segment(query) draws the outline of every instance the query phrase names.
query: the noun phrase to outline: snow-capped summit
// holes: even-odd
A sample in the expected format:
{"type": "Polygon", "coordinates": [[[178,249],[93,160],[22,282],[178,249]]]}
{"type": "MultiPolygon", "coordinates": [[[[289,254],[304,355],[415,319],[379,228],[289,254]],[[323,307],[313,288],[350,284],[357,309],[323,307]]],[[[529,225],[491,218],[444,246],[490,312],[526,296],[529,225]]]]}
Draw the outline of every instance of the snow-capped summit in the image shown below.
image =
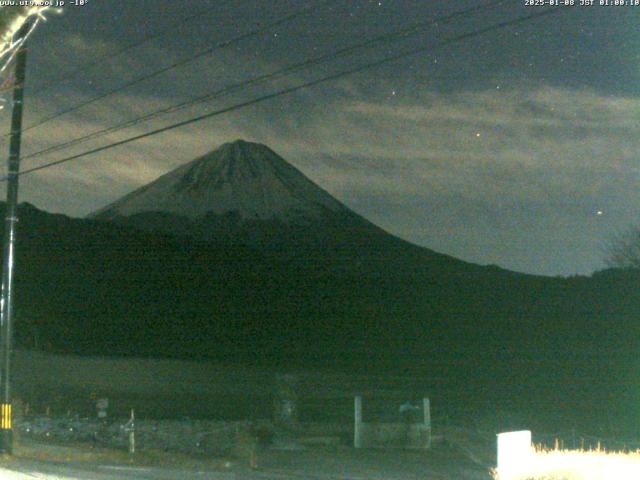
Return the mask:
{"type": "Polygon", "coordinates": [[[277,220],[284,223],[290,223],[301,217],[308,220],[330,213],[348,213],[348,209],[265,145],[238,140],[223,145],[217,149],[170,172],[90,215],[95,218],[107,220],[146,213],[164,213],[196,220],[208,214],[219,215],[234,214],[245,220],[277,220]]]}

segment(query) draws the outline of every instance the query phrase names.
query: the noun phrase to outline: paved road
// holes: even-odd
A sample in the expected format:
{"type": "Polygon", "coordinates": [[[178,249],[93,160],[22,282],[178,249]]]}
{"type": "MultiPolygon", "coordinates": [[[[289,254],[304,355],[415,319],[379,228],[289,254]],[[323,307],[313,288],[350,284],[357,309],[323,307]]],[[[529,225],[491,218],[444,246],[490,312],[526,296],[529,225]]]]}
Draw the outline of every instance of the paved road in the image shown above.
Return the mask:
{"type": "Polygon", "coordinates": [[[28,461],[13,465],[8,469],[0,469],[0,478],[10,480],[32,480],[36,479],[47,480],[122,480],[126,479],[139,480],[185,480],[189,479],[200,480],[239,480],[234,472],[205,472],[160,468],[99,465],[93,465],[85,463],[79,464],[70,463],[66,464],[49,462],[28,461]]]}
{"type": "MultiPolygon", "coordinates": [[[[19,480],[126,480],[292,480],[490,480],[488,465],[469,460],[468,455],[461,454],[460,449],[438,448],[426,451],[378,450],[358,450],[350,448],[287,450],[268,449],[260,452],[257,458],[259,468],[253,471],[240,460],[226,469],[221,466],[219,470],[190,470],[186,468],[163,468],[110,463],[107,459],[80,461],[76,455],[76,461],[59,461],[27,460],[25,456],[12,458],[3,463],[5,470],[0,467],[0,479],[19,480]]],[[[61,460],[73,458],[74,449],[70,447],[58,447],[55,452],[61,460]]],[[[36,458],[39,449],[35,447],[31,458],[36,458]]]]}
{"type": "MultiPolygon", "coordinates": [[[[0,468],[0,478],[5,480],[152,480],[242,480],[394,480],[400,477],[381,474],[374,476],[354,476],[313,474],[300,472],[266,471],[225,472],[203,472],[140,467],[121,467],[97,466],[93,468],[86,466],[54,466],[33,465],[29,466],[14,467],[10,470],[0,468]]],[[[454,477],[433,472],[425,473],[418,478],[422,480],[457,480],[463,478],[467,480],[479,480],[487,477],[474,475],[461,477],[454,477]]],[[[407,477],[413,479],[419,477],[407,477]]]]}

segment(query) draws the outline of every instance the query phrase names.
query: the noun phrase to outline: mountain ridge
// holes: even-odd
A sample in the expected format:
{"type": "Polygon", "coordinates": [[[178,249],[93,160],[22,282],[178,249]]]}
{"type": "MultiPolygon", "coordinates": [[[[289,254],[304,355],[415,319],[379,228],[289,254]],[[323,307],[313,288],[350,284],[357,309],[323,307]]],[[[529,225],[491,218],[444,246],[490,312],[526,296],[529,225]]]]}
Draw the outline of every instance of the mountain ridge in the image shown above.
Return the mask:
{"type": "Polygon", "coordinates": [[[460,261],[410,243],[383,230],[341,203],[265,145],[237,140],[225,144],[209,153],[171,171],[90,215],[91,219],[110,222],[148,231],[187,237],[206,242],[210,241],[250,245],[268,251],[277,250],[279,255],[286,251],[293,256],[305,254],[314,257],[323,255],[317,250],[326,249],[344,252],[342,256],[358,256],[356,250],[377,251],[379,256],[406,258],[410,256],[431,256],[434,260],[434,265],[443,262],[453,265],[460,261]]]}
{"type": "Polygon", "coordinates": [[[316,218],[328,212],[346,212],[350,210],[305,176],[266,145],[237,140],[225,144],[214,150],[165,174],[114,202],[90,214],[88,218],[109,219],[143,213],[163,212],[180,215],[194,220],[207,214],[223,215],[230,212],[236,212],[244,219],[278,220],[286,223],[298,217],[316,218]]]}
{"type": "Polygon", "coordinates": [[[465,403],[465,397],[513,408],[514,387],[521,402],[548,401],[545,412],[588,390],[596,392],[592,405],[584,405],[588,415],[608,401],[612,408],[628,408],[628,379],[636,378],[635,365],[640,294],[635,287],[640,273],[611,271],[596,276],[565,279],[533,276],[473,265],[434,254],[418,247],[389,249],[383,245],[325,245],[265,249],[228,242],[203,241],[106,222],[53,215],[22,204],[16,253],[16,345],[50,352],[107,356],[133,356],[205,360],[282,369],[313,368],[342,372],[414,373],[429,380],[435,398],[465,403]]]}

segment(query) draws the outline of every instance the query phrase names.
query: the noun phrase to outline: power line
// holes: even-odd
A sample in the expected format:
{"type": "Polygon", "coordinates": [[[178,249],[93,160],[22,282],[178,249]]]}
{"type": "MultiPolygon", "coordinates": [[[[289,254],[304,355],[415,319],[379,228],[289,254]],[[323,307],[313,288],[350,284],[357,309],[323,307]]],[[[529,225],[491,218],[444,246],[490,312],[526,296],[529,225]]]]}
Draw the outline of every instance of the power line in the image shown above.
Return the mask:
{"type": "Polygon", "coordinates": [[[56,79],[48,81],[39,86],[36,86],[36,92],[31,92],[31,95],[36,95],[45,91],[51,87],[66,81],[80,73],[84,73],[87,69],[91,69],[105,60],[110,60],[132,50],[163,36],[170,31],[182,24],[202,17],[220,8],[221,4],[229,3],[229,0],[225,2],[220,2],[214,7],[201,10],[193,14],[178,20],[171,25],[160,30],[142,37],[139,41],[128,45],[116,51],[95,57],[90,61],[76,67],[56,79]]]}
{"type": "Polygon", "coordinates": [[[156,77],[192,62],[198,59],[209,55],[219,50],[251,37],[259,35],[272,29],[306,14],[320,7],[322,5],[336,0],[322,0],[314,6],[301,9],[285,16],[273,22],[261,27],[219,43],[186,59],[181,60],[124,84],[118,87],[93,97],[78,104],[72,107],[62,110],[40,120],[34,124],[22,129],[22,132],[26,132],[38,127],[55,119],[127,89],[133,86],[156,77]]]}
{"type": "Polygon", "coordinates": [[[359,49],[368,48],[385,41],[392,41],[398,37],[407,36],[418,33],[425,27],[430,25],[449,22],[457,17],[471,15],[478,11],[485,11],[503,4],[507,0],[492,0],[477,6],[420,22],[414,23],[413,25],[380,35],[360,43],[356,44],[283,68],[271,73],[260,75],[244,81],[224,87],[218,90],[177,104],[172,106],[163,108],[113,126],[105,128],[63,143],[46,148],[23,157],[24,160],[61,150],[126,128],[131,127],[166,114],[177,112],[195,104],[202,103],[218,98],[250,85],[282,77],[286,75],[351,53],[359,49]]]}
{"type": "MultiPolygon", "coordinates": [[[[400,59],[434,49],[446,46],[510,26],[516,25],[534,19],[558,12],[568,10],[568,7],[555,7],[525,16],[498,23],[482,29],[458,35],[429,47],[423,47],[406,51],[386,57],[382,59],[344,71],[333,74],[292,87],[287,88],[253,99],[230,106],[164,127],[74,155],[22,171],[19,175],[24,175],[49,168],[58,165],[75,160],[116,147],[172,130],[233,111],[307,88],[366,70],[384,65],[400,59]]],[[[6,181],[7,177],[2,177],[0,181],[6,181]]]]}
{"type": "Polygon", "coordinates": [[[34,172],[96,153],[168,131],[242,108],[303,89],[386,64],[403,58],[421,53],[425,51],[442,47],[510,26],[522,23],[537,18],[548,15],[556,11],[567,10],[567,8],[551,8],[537,13],[498,23],[473,32],[458,35],[432,46],[409,50],[376,61],[301,84],[296,86],[283,89],[272,93],[211,112],[142,134],[119,141],[78,154],[28,169],[20,173],[22,175],[34,172]]]}

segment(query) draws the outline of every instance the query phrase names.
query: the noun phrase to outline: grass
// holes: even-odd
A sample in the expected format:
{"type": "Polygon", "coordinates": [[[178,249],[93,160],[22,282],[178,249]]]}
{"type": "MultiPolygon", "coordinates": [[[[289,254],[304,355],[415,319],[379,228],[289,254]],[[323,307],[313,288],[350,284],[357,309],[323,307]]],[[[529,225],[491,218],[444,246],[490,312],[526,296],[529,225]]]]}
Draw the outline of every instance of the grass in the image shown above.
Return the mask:
{"type": "Polygon", "coordinates": [[[536,448],[532,456],[532,460],[527,468],[517,474],[499,476],[495,471],[493,477],[497,480],[635,480],[640,479],[640,451],[630,452],[608,452],[604,450],[574,450],[546,449],[536,448]]]}

